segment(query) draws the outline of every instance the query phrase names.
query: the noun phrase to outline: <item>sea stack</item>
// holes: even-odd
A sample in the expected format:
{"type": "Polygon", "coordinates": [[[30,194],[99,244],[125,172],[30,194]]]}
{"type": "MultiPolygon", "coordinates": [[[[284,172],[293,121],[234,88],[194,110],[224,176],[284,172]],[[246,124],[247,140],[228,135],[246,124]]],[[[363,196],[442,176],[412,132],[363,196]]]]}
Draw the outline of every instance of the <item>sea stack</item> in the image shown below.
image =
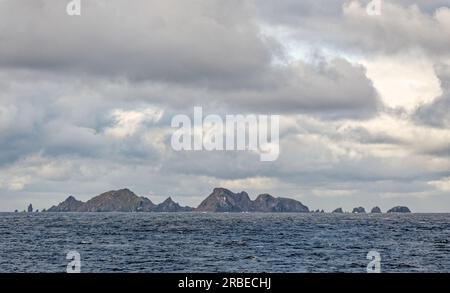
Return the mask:
{"type": "Polygon", "coordinates": [[[341,213],[339,214],[343,213],[343,209],[342,208],[338,208],[334,210],[333,209],[332,213],[341,213]]]}
{"type": "Polygon", "coordinates": [[[387,213],[411,213],[410,209],[408,207],[404,206],[398,206],[394,207],[387,211],[387,213]]]}
{"type": "Polygon", "coordinates": [[[374,207],[373,209],[372,207],[371,213],[373,214],[377,214],[382,213],[381,209],[378,207],[374,207]]]}
{"type": "Polygon", "coordinates": [[[353,209],[352,213],[357,214],[362,214],[366,213],[365,209],[362,207],[357,207],[353,209]]]}

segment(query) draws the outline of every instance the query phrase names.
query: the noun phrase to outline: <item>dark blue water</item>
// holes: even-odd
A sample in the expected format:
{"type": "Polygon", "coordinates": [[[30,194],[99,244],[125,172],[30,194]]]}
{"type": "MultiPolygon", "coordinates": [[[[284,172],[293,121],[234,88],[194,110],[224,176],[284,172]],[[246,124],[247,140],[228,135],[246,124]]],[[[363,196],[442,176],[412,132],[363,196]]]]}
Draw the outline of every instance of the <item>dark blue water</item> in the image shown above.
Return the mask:
{"type": "Polygon", "coordinates": [[[450,214],[379,215],[287,214],[201,214],[193,213],[167,214],[143,213],[27,214],[2,213],[0,217],[0,272],[65,272],[67,264],[66,253],[74,249],[81,254],[81,272],[365,272],[369,260],[365,259],[369,250],[377,250],[381,255],[381,270],[385,272],[450,272],[450,214]]]}

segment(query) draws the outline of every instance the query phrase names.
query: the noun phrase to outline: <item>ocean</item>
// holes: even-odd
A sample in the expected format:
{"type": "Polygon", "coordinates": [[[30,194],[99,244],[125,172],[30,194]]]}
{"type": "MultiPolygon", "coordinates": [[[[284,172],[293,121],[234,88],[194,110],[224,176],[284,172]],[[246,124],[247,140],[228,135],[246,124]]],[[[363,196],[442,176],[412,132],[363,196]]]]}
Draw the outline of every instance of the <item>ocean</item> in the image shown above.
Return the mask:
{"type": "Polygon", "coordinates": [[[450,214],[286,214],[240,213],[236,214],[202,213],[0,213],[0,272],[65,272],[69,262],[66,258],[68,251],[77,251],[81,259],[81,272],[286,272],[365,272],[370,260],[366,259],[369,251],[379,252],[381,272],[450,272],[450,214]]]}

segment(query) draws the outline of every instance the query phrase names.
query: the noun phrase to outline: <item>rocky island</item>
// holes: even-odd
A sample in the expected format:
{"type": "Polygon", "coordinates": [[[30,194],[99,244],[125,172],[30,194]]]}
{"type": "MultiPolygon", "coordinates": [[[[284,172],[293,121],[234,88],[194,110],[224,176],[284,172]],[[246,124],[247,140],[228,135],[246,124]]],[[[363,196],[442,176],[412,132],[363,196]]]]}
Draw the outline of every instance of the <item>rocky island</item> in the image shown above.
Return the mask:
{"type": "Polygon", "coordinates": [[[94,197],[86,202],[79,201],[75,197],[71,196],[56,206],[50,208],[45,212],[189,212],[193,211],[204,212],[303,212],[307,213],[310,210],[300,202],[293,199],[286,198],[274,197],[268,194],[260,194],[253,202],[246,192],[234,193],[227,189],[223,188],[215,188],[211,194],[196,208],[186,206],[184,207],[173,201],[171,197],[156,206],[149,198],[139,196],[128,189],[124,189],[106,192],[94,197]]]}
{"type": "Polygon", "coordinates": [[[411,213],[410,209],[408,207],[402,206],[398,206],[394,207],[388,210],[387,213],[411,213]]]}
{"type": "Polygon", "coordinates": [[[215,188],[212,194],[207,197],[197,208],[196,211],[207,212],[294,212],[307,213],[309,212],[309,208],[298,201],[292,199],[276,197],[276,198],[268,194],[260,194],[253,202],[246,192],[234,193],[227,189],[223,188],[215,188]]]}
{"type": "Polygon", "coordinates": [[[332,213],[340,213],[338,214],[344,213],[343,209],[342,208],[338,208],[334,210],[333,209],[332,213]]]}
{"type": "Polygon", "coordinates": [[[377,214],[382,213],[381,209],[377,206],[377,207],[372,208],[371,213],[373,214],[377,214]]]}
{"type": "Polygon", "coordinates": [[[364,208],[362,207],[357,207],[353,209],[352,213],[359,214],[365,214],[366,212],[364,208]]]}

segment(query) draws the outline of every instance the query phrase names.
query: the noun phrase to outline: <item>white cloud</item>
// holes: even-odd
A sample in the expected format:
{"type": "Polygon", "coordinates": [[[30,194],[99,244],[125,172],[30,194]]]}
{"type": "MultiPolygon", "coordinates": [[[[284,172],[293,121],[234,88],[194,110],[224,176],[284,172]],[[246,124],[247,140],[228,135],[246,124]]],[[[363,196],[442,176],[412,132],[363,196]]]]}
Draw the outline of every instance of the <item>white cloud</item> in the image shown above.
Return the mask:
{"type": "Polygon", "coordinates": [[[155,107],[148,107],[141,110],[125,110],[119,109],[113,110],[112,115],[115,121],[115,125],[104,130],[106,135],[121,139],[126,137],[133,136],[137,132],[144,122],[158,122],[161,118],[163,114],[163,110],[155,107]]]}
{"type": "Polygon", "coordinates": [[[247,190],[251,189],[254,190],[258,190],[262,192],[265,190],[273,189],[279,182],[274,178],[260,177],[254,177],[250,178],[230,180],[222,180],[218,182],[219,186],[229,188],[235,190],[247,190]]]}
{"type": "Polygon", "coordinates": [[[442,178],[441,180],[437,180],[428,182],[428,184],[429,184],[434,187],[438,189],[439,190],[443,191],[448,192],[450,191],[450,177],[445,177],[447,178],[442,178]]]}
{"type": "Polygon", "coordinates": [[[401,107],[410,112],[414,111],[420,105],[431,102],[443,93],[440,85],[440,81],[436,75],[434,68],[434,62],[421,54],[416,53],[410,54],[406,52],[392,56],[380,56],[360,61],[365,67],[367,71],[367,75],[373,82],[374,86],[380,94],[383,101],[386,106],[394,108],[401,107]]]}

